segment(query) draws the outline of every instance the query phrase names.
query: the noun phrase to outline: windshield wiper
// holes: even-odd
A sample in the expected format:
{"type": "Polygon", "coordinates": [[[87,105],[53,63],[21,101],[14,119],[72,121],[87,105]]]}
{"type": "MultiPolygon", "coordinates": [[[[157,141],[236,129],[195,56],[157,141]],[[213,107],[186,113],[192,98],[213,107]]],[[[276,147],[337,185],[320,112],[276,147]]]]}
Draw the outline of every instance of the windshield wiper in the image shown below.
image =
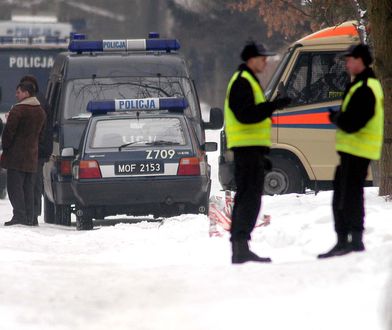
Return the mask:
{"type": "Polygon", "coordinates": [[[87,113],[83,113],[76,115],[70,118],[71,119],[89,119],[91,116],[91,114],[87,113]]]}
{"type": "Polygon", "coordinates": [[[157,141],[147,142],[146,145],[158,146],[163,145],[180,145],[180,143],[178,142],[162,140],[155,140],[157,141]]]}
{"type": "Polygon", "coordinates": [[[135,141],[123,144],[124,145],[119,146],[118,150],[121,151],[122,149],[135,144],[142,143],[146,144],[150,142],[149,141],[143,140],[139,141],[135,141]]]}

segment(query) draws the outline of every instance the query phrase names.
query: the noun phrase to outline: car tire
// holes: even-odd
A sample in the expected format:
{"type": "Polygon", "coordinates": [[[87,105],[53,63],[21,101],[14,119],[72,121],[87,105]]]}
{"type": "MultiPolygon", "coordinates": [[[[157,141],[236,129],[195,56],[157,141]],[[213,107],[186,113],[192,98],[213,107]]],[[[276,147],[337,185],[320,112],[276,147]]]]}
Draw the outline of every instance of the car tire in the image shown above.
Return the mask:
{"type": "Polygon", "coordinates": [[[68,205],[55,205],[55,223],[59,225],[67,226],[71,226],[71,207],[68,205]]]}
{"type": "Polygon", "coordinates": [[[304,193],[305,189],[305,179],[302,172],[300,167],[296,162],[289,158],[285,158],[278,156],[274,156],[276,157],[271,157],[272,165],[271,171],[267,172],[265,176],[264,185],[264,194],[269,195],[281,194],[298,193],[304,193]]]}
{"type": "Polygon", "coordinates": [[[54,204],[49,200],[45,194],[44,195],[44,222],[47,223],[54,224],[55,222],[55,211],[54,204]]]}
{"type": "Polygon", "coordinates": [[[76,213],[76,229],[79,230],[92,230],[93,228],[93,220],[91,212],[87,209],[78,209],[76,213]]]}

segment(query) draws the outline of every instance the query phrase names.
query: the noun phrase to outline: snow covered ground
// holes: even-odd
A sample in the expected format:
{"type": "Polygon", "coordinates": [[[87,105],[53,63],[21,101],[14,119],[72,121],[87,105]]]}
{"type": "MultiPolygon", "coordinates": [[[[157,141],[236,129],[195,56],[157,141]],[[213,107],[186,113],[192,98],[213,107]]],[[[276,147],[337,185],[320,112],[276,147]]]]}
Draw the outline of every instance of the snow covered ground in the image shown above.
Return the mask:
{"type": "MultiPolygon", "coordinates": [[[[0,201],[0,328],[6,330],[43,329],[92,329],[173,330],[288,329],[315,330],[332,329],[381,330],[388,329],[386,323],[392,312],[392,204],[377,196],[377,188],[368,188],[366,192],[366,252],[321,261],[316,259],[316,255],[329,249],[335,242],[330,204],[331,192],[303,195],[268,196],[263,199],[263,211],[273,216],[270,226],[257,228],[253,233],[252,248],[258,254],[273,257],[273,264],[247,264],[234,266],[230,264],[230,246],[227,233],[222,237],[209,237],[207,216],[184,215],[159,222],[123,219],[124,223],[101,226],[90,232],[79,232],[73,227],[69,228],[40,223],[39,227],[3,227],[2,223],[10,219],[12,210],[8,200],[0,201]]],[[[213,166],[213,194],[222,195],[217,177],[217,153],[210,153],[210,161],[213,166]]],[[[209,139],[218,141],[218,132],[208,132],[209,139]]]]}

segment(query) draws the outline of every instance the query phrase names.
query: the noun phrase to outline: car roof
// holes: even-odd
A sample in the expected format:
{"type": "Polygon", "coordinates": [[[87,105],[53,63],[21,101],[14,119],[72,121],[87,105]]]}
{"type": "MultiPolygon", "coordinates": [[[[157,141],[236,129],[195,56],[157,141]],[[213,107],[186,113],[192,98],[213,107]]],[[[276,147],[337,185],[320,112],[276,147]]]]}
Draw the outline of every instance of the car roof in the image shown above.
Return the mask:
{"type": "MultiPolygon", "coordinates": [[[[98,78],[103,77],[154,77],[158,76],[167,77],[180,77],[189,78],[189,72],[183,58],[176,53],[149,53],[145,52],[133,53],[89,53],[77,54],[68,52],[66,53],[61,53],[56,60],[58,62],[68,62],[65,73],[67,80],[86,78],[94,75],[98,78]]],[[[63,65],[55,65],[53,69],[62,70],[63,65]]]]}
{"type": "Polygon", "coordinates": [[[349,44],[359,43],[360,40],[357,28],[358,22],[354,21],[348,21],[339,25],[326,28],[318,31],[306,36],[299,40],[294,43],[293,46],[300,44],[300,45],[305,46],[321,45],[344,44],[348,45],[349,44]]]}

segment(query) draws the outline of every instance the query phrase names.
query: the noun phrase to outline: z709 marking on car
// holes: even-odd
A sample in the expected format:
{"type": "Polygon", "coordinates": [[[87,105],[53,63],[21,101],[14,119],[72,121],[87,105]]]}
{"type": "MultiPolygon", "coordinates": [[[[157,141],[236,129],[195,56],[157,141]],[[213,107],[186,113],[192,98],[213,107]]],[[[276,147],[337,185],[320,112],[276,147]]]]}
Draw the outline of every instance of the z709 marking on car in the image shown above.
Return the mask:
{"type": "Polygon", "coordinates": [[[176,151],[171,149],[169,150],[164,149],[160,150],[146,150],[147,155],[146,158],[147,159],[172,159],[175,155],[176,151]]]}

